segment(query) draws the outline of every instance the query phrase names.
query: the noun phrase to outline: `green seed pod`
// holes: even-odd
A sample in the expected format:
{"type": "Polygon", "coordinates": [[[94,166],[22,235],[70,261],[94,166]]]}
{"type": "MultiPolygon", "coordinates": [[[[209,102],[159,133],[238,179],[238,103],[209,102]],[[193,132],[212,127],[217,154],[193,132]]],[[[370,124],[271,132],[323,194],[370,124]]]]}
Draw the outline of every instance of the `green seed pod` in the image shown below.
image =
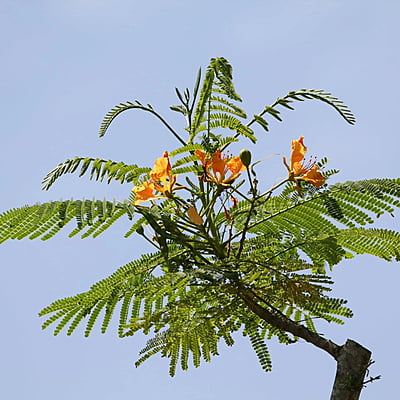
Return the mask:
{"type": "Polygon", "coordinates": [[[249,150],[245,149],[244,149],[240,152],[239,156],[244,166],[249,167],[251,162],[251,153],[249,150]]]}

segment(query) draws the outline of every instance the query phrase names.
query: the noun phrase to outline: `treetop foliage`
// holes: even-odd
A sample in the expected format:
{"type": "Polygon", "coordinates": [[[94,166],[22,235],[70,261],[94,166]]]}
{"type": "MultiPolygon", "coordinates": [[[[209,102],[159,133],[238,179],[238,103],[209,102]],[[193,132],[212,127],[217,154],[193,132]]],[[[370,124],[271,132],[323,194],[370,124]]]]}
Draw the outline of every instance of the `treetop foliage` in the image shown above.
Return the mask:
{"type": "Polygon", "coordinates": [[[359,254],[370,254],[388,261],[400,260],[400,233],[368,226],[385,213],[393,215],[400,204],[400,179],[371,179],[329,185],[329,177],[339,171],[326,169],[327,159],[308,159],[304,136],[292,140],[290,157],[284,159],[282,165],[288,176],[270,188],[257,174],[258,161],[253,161],[251,153],[246,149],[234,156],[227,151],[232,143],[244,140],[257,141],[255,126],[269,131],[269,117],[282,121],[280,109],[293,109],[297,101],[319,100],[332,107],[351,125],[355,122],[354,116],[340,100],[323,90],[303,89],[291,92],[249,117],[239,106],[241,100],[233,85],[231,64],[224,58],[214,58],[203,75],[200,69],[193,90],[176,91],[179,102],[170,109],[183,115],[187,125],[183,132],[175,130],[150,104],[144,105],[138,101],[120,103],[105,116],[99,134],[103,137],[114,119],[124,111],[135,109],[152,113],[178,141],[180,147],[167,151],[151,165],[141,166],[89,157],[76,157],[60,163],[43,179],[43,189],[47,190],[64,174],[73,173],[109,183],[114,180],[133,185],[129,200],[121,202],[102,200],[74,200],[56,201],[13,209],[0,215],[0,241],[26,238],[48,240],[68,225],[73,227],[68,236],[97,237],[120,218],[127,218],[129,225],[125,237],[136,234],[153,245],[154,251],[126,264],[85,292],[53,302],[38,314],[46,318],[42,328],[53,326],[55,336],[65,329],[70,336],[80,324],[85,324],[85,336],[90,335],[96,322],[100,322],[102,332],[106,332],[114,314],[118,315],[118,335],[124,338],[139,331],[152,336],[140,353],[137,366],[156,353],[170,360],[169,374],[174,375],[177,365],[186,371],[190,360],[196,367],[218,354],[218,346],[221,340],[230,346],[234,344],[233,333],[239,331],[249,338],[264,371],[272,368],[266,340],[275,337],[283,344],[295,343],[299,337],[274,323],[274,317],[316,333],[314,322],[319,319],[340,324],[353,315],[345,300],[328,296],[333,283],[328,272],[341,261],[359,254]],[[252,310],[259,306],[273,317],[268,321],[252,310]]]}

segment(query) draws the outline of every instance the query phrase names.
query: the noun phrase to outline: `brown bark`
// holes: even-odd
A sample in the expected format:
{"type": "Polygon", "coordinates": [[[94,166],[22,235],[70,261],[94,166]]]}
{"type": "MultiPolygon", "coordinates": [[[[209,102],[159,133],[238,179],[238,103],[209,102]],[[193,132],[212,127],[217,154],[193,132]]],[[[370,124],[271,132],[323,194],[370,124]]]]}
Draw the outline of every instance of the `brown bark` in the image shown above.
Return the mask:
{"type": "Polygon", "coordinates": [[[341,347],[338,357],[336,358],[337,366],[336,375],[330,400],[358,400],[362,389],[365,376],[368,367],[370,363],[371,352],[356,342],[348,339],[343,347],[341,347]]]}
{"type": "Polygon", "coordinates": [[[282,330],[291,333],[295,336],[300,337],[329,353],[334,359],[339,353],[341,347],[331,341],[324,338],[316,333],[311,331],[304,326],[294,322],[282,314],[282,315],[275,314],[258,304],[254,296],[250,294],[241,292],[240,295],[245,303],[249,308],[253,312],[262,319],[269,323],[269,324],[282,330]]]}
{"type": "Polygon", "coordinates": [[[358,400],[363,387],[363,383],[367,369],[370,363],[371,352],[359,344],[349,339],[342,347],[331,341],[324,338],[318,334],[280,314],[274,313],[265,308],[258,303],[256,297],[250,293],[245,293],[241,292],[240,296],[251,311],[269,324],[293,335],[301,338],[325,351],[333,357],[337,363],[336,375],[330,400],[358,400]]]}

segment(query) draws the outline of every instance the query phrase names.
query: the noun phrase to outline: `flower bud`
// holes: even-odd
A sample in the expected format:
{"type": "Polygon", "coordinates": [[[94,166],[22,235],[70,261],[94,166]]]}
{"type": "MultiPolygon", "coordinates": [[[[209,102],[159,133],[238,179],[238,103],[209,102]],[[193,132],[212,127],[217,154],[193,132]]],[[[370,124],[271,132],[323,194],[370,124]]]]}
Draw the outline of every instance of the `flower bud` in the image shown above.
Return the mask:
{"type": "Polygon", "coordinates": [[[249,150],[245,149],[244,149],[240,152],[239,156],[244,166],[247,168],[250,166],[251,160],[251,153],[249,150]]]}
{"type": "Polygon", "coordinates": [[[200,215],[198,213],[195,207],[193,205],[189,207],[187,211],[187,214],[191,222],[197,225],[202,225],[204,222],[200,215]]]}

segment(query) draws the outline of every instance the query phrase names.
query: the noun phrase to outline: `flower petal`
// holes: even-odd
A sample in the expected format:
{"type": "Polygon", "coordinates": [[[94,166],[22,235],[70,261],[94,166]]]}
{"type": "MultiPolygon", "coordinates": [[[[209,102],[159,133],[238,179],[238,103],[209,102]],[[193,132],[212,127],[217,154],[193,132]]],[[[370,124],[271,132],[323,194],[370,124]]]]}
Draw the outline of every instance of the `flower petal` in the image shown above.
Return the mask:
{"type": "Polygon", "coordinates": [[[219,178],[221,182],[224,180],[226,172],[227,172],[227,165],[226,161],[222,158],[221,154],[221,150],[217,150],[212,156],[212,169],[214,173],[215,176],[219,178]]]}
{"type": "Polygon", "coordinates": [[[202,150],[195,150],[194,153],[199,159],[204,167],[206,166],[206,153],[202,150]]]}
{"type": "Polygon", "coordinates": [[[294,168],[295,164],[300,163],[303,159],[307,151],[307,147],[303,144],[304,136],[300,136],[298,140],[292,140],[291,164],[291,169],[294,170],[294,168]]]}
{"type": "Polygon", "coordinates": [[[324,184],[326,179],[319,170],[318,166],[315,165],[302,176],[301,179],[309,182],[316,187],[320,187],[324,184]]]}
{"type": "Polygon", "coordinates": [[[151,179],[155,181],[161,181],[165,182],[166,179],[169,175],[171,170],[171,166],[168,157],[161,157],[156,160],[153,167],[152,171],[150,173],[151,179]]]}
{"type": "Polygon", "coordinates": [[[241,160],[242,159],[239,156],[233,157],[226,162],[228,169],[233,173],[231,174],[235,175],[244,170],[246,170],[246,167],[241,160]]]}
{"type": "Polygon", "coordinates": [[[154,192],[154,186],[153,182],[149,181],[147,181],[142,184],[138,186],[133,187],[132,191],[135,195],[135,200],[134,204],[136,205],[141,203],[158,197],[159,196],[154,195],[153,190],[154,192]]]}

